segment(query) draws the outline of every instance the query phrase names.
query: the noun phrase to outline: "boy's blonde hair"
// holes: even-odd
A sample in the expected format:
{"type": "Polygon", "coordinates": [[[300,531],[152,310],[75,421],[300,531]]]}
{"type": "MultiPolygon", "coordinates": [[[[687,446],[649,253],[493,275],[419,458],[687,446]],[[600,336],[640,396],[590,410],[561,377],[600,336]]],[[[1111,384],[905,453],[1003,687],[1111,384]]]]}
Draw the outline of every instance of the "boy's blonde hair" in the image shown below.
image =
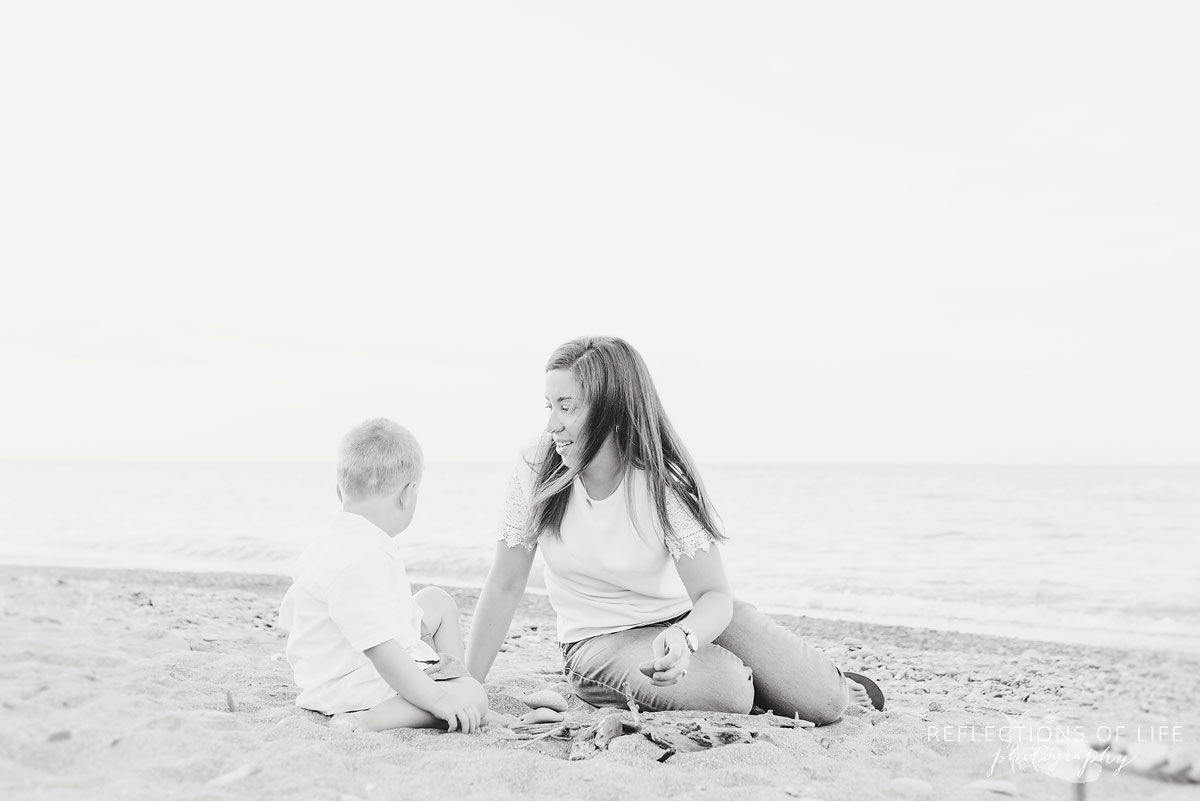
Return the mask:
{"type": "Polygon", "coordinates": [[[409,481],[419,481],[423,471],[423,455],[419,443],[407,429],[385,418],[375,418],[364,421],[349,431],[342,440],[337,468],[338,484],[344,498],[358,499],[387,494],[396,490],[409,481]]]}

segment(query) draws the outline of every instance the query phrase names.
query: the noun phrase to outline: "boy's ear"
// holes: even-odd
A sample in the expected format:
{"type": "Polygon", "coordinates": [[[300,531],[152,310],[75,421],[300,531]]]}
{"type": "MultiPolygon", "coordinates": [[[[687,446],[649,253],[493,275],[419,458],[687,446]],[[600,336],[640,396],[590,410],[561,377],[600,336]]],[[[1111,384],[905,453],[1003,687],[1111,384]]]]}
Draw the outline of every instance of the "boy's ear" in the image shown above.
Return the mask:
{"type": "Polygon", "coordinates": [[[401,488],[398,495],[398,504],[402,509],[406,509],[415,502],[417,491],[417,482],[410,481],[401,488]]]}

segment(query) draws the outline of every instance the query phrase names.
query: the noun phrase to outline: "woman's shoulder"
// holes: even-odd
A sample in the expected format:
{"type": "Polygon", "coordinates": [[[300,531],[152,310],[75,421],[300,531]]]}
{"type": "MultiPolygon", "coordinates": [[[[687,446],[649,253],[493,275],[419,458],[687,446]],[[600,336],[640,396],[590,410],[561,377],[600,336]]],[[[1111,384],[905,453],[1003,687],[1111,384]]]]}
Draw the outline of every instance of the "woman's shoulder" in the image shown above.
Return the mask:
{"type": "Polygon", "coordinates": [[[550,437],[548,433],[544,433],[540,436],[528,441],[519,449],[514,469],[515,476],[527,496],[531,493],[542,464],[550,452],[549,443],[550,437]]]}
{"type": "Polygon", "coordinates": [[[550,449],[548,445],[551,439],[549,433],[544,432],[537,437],[526,441],[519,450],[519,461],[536,469],[548,455],[550,449]]]}

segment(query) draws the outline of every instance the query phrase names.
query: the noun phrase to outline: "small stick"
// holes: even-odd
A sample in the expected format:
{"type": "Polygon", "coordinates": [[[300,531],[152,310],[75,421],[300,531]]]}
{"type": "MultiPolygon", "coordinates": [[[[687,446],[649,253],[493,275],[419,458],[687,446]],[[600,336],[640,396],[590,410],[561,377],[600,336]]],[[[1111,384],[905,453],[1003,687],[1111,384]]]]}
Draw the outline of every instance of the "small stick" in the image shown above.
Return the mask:
{"type": "Polygon", "coordinates": [[[538,741],[552,737],[556,735],[569,734],[570,727],[566,725],[560,725],[545,732],[532,737],[522,744],[517,748],[524,748],[529,746],[538,741]]]}
{"type": "Polygon", "coordinates": [[[640,728],[641,723],[639,707],[633,696],[631,686],[629,682],[625,682],[621,688],[627,697],[627,704],[631,711],[633,718],[634,724],[640,728]]]}
{"type": "Polygon", "coordinates": [[[236,705],[233,699],[231,692],[226,689],[225,696],[229,712],[234,713],[236,712],[236,705]]]}
{"type": "Polygon", "coordinates": [[[515,724],[508,728],[515,732],[533,732],[542,733],[548,731],[552,731],[553,729],[562,725],[561,723],[529,723],[527,724],[515,724]]]}

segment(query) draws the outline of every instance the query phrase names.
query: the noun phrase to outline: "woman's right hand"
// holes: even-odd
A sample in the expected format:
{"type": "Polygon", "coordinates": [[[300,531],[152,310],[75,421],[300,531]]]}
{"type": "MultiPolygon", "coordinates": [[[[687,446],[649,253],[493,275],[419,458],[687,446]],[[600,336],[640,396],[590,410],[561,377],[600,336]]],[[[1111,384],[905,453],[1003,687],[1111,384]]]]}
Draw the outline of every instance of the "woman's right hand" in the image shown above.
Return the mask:
{"type": "Polygon", "coordinates": [[[638,668],[649,678],[652,685],[659,687],[673,686],[686,674],[692,653],[688,647],[685,633],[680,629],[673,626],[667,628],[655,638],[652,644],[652,652],[654,659],[638,668]]]}

